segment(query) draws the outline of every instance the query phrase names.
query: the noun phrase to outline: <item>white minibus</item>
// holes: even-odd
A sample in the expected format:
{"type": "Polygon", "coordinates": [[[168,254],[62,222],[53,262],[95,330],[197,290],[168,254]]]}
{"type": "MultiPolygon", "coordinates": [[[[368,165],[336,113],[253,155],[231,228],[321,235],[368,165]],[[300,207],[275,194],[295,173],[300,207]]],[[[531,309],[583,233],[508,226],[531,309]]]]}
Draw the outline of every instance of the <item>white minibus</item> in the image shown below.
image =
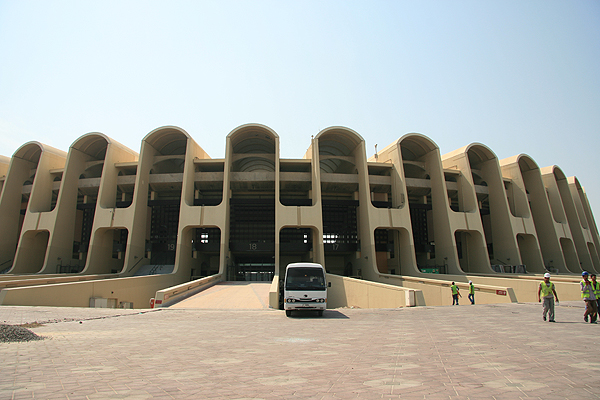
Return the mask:
{"type": "Polygon", "coordinates": [[[322,316],[324,311],[327,307],[327,286],[325,271],[322,265],[314,263],[291,263],[286,268],[284,284],[284,308],[288,317],[291,316],[292,310],[317,310],[319,315],[322,316]]]}

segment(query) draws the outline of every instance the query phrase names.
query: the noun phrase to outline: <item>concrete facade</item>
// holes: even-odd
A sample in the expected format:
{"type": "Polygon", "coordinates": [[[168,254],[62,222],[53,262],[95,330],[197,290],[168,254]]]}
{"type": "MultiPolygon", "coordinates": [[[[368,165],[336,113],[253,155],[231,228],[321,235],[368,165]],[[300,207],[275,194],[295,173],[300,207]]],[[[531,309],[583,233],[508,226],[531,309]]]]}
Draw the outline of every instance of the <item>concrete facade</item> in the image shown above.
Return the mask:
{"type": "MultiPolygon", "coordinates": [[[[9,158],[0,156],[0,289],[0,304],[23,304],[28,297],[33,304],[82,305],[90,297],[119,295],[118,299],[142,309],[157,291],[218,275],[219,280],[257,280],[273,282],[271,305],[277,307],[277,282],[288,263],[301,261],[322,263],[331,275],[346,277],[344,288],[357,286],[352,279],[416,289],[401,305],[444,304],[443,295],[431,295],[452,280],[464,283],[475,278],[492,293],[495,279],[526,279],[550,271],[574,283],[581,271],[600,272],[600,239],[584,188],[575,177],[567,177],[557,165],[541,168],[525,153],[500,161],[489,147],[477,142],[442,156],[433,140],[421,134],[406,134],[368,159],[363,137],[346,127],[329,127],[312,137],[303,159],[281,159],[278,133],[263,125],[249,124],[235,128],[225,139],[225,159],[212,159],[192,137],[181,128],[169,126],[156,129],[143,138],[139,154],[101,133],[88,133],[75,141],[67,153],[36,142],[25,143],[9,158]],[[44,277],[53,279],[51,283],[34,284],[44,277]],[[428,284],[437,285],[435,291],[421,287],[428,284]],[[73,282],[72,276],[81,277],[82,282],[73,282]]],[[[346,301],[367,289],[344,289],[346,301]]],[[[514,287],[502,280],[499,289],[514,287]]]]}

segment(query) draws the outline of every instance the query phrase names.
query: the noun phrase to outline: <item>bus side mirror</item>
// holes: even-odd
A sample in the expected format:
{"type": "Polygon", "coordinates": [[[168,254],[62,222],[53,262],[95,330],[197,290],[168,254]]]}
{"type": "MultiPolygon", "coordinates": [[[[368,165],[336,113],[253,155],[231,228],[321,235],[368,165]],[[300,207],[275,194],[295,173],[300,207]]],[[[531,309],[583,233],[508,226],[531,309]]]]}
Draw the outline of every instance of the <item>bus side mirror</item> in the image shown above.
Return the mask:
{"type": "Polygon", "coordinates": [[[328,282],[328,287],[331,287],[331,282],[328,282]]]}

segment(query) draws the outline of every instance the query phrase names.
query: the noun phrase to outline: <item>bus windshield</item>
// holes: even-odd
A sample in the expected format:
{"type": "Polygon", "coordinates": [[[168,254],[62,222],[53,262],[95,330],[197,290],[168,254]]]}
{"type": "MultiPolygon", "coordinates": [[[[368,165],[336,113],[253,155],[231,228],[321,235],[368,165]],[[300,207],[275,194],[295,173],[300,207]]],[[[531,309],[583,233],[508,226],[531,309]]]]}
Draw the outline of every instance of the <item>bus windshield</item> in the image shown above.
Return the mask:
{"type": "Polygon", "coordinates": [[[304,267],[298,268],[288,268],[287,273],[285,290],[324,290],[326,289],[323,269],[320,268],[304,267]]]}

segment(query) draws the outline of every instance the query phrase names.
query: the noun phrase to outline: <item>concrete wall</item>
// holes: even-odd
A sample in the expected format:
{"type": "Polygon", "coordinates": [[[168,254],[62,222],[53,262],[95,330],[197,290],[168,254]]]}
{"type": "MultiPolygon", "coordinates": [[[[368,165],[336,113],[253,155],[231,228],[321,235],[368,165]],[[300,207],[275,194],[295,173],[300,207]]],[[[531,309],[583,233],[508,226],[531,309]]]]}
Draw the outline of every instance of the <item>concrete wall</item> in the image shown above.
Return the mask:
{"type": "Polygon", "coordinates": [[[83,275],[77,274],[64,276],[64,274],[58,275],[36,275],[38,274],[27,277],[23,275],[12,276],[11,279],[4,279],[0,280],[0,289],[9,288],[55,284],[71,282],[79,282],[112,278],[114,276],[108,275],[83,275]]]}
{"type": "MultiPolygon", "coordinates": [[[[382,275],[380,278],[382,282],[393,284],[416,290],[416,305],[421,306],[427,306],[452,305],[452,298],[450,286],[452,281],[448,280],[431,279],[420,277],[399,277],[391,275],[382,275]]],[[[517,302],[517,298],[512,287],[477,283],[475,297],[476,304],[491,304],[517,302]]],[[[462,296],[460,300],[460,304],[469,304],[468,297],[468,280],[467,283],[456,280],[455,282],[459,289],[462,296]]]]}
{"type": "MultiPolygon", "coordinates": [[[[444,280],[409,277],[405,276],[401,282],[404,287],[415,288],[423,290],[427,305],[447,305],[452,304],[450,282],[454,281],[459,288],[463,297],[461,303],[468,304],[468,281],[472,280],[476,289],[476,304],[490,304],[510,302],[537,302],[537,292],[539,285],[543,279],[542,277],[507,274],[498,274],[494,276],[470,275],[443,276],[444,280]],[[501,292],[506,290],[506,295],[501,292]]],[[[573,276],[555,276],[550,279],[556,284],[556,289],[560,300],[569,301],[581,300],[579,283],[581,278],[573,276]]],[[[389,282],[384,275],[382,281],[389,282]]]]}
{"type": "Polygon", "coordinates": [[[174,275],[154,275],[150,276],[107,279],[82,282],[64,283],[1,289],[0,294],[0,305],[46,306],[69,307],[89,307],[90,299],[94,297],[116,299],[117,305],[121,302],[132,302],[134,308],[150,308],[150,299],[154,297],[158,290],[181,283],[181,279],[174,275]]]}
{"type": "Polygon", "coordinates": [[[414,306],[417,298],[421,297],[420,290],[416,290],[409,288],[375,282],[365,281],[331,274],[327,274],[327,281],[332,284],[328,289],[328,308],[352,307],[357,308],[392,308],[414,306]]]}
{"type": "Polygon", "coordinates": [[[175,303],[193,295],[214,285],[223,280],[223,276],[219,274],[184,283],[156,291],[155,295],[152,299],[154,303],[151,308],[156,308],[167,307],[175,303]]]}

